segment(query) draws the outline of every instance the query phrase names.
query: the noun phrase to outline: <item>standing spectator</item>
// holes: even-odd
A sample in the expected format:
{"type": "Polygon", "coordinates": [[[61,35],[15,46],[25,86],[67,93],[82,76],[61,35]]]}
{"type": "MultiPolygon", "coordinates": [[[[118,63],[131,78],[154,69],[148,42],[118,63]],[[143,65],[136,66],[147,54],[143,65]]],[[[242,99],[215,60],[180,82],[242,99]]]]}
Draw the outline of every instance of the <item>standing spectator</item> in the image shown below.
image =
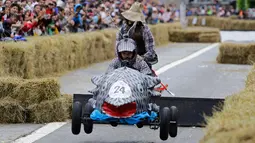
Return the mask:
{"type": "Polygon", "coordinates": [[[3,0],[0,0],[0,17],[2,18],[4,15],[5,11],[5,7],[3,3],[3,0]]]}
{"type": "Polygon", "coordinates": [[[20,24],[18,21],[18,17],[19,17],[18,15],[13,13],[14,14],[10,14],[8,19],[4,20],[3,24],[4,32],[3,34],[8,37],[14,37],[15,33],[16,35],[16,28],[20,28],[21,25],[20,24]],[[13,29],[14,27],[15,29],[13,29]]]}
{"type": "Polygon", "coordinates": [[[171,16],[172,14],[169,8],[167,8],[167,9],[163,14],[160,19],[161,19],[161,23],[166,23],[170,22],[171,16]]]}
{"type": "Polygon", "coordinates": [[[57,20],[56,24],[59,28],[60,33],[63,33],[61,34],[69,32],[67,27],[68,23],[68,20],[65,14],[65,8],[64,10],[65,6],[65,3],[60,0],[60,1],[57,2],[58,12],[59,10],[58,17],[58,22],[57,20]]]}
{"type": "Polygon", "coordinates": [[[153,7],[152,10],[153,12],[151,18],[151,24],[157,24],[159,20],[159,16],[158,11],[156,7],[153,7]]]}
{"type": "Polygon", "coordinates": [[[6,14],[2,17],[3,19],[1,20],[8,20],[6,19],[10,18],[10,16],[14,14],[15,16],[16,14],[19,21],[21,17],[19,17],[19,12],[21,9],[21,7],[16,3],[15,3],[11,4],[11,5],[8,9],[8,6],[6,7],[8,10],[8,13],[4,13],[6,14]]]}
{"type": "Polygon", "coordinates": [[[76,4],[74,8],[74,12],[72,20],[72,25],[71,25],[74,31],[72,32],[81,32],[82,30],[83,25],[83,21],[82,17],[81,12],[83,6],[80,4],[76,4]]]}

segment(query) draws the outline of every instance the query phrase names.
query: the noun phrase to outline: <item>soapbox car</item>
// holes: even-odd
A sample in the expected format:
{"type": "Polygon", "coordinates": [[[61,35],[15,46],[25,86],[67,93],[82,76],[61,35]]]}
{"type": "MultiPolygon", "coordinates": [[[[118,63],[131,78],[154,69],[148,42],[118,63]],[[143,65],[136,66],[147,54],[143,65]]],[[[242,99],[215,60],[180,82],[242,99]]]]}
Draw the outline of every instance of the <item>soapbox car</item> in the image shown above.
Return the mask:
{"type": "MultiPolygon", "coordinates": [[[[163,140],[167,140],[168,138],[168,134],[172,137],[176,137],[177,135],[177,130],[178,126],[177,125],[178,118],[177,108],[174,106],[169,107],[161,107],[160,113],[156,115],[155,119],[151,120],[150,118],[143,118],[145,119],[139,121],[136,125],[138,128],[142,128],[145,125],[149,125],[150,129],[154,129],[155,130],[159,128],[160,130],[160,139],[163,140]]],[[[72,133],[76,135],[80,133],[81,125],[82,124],[83,124],[85,133],[89,134],[92,132],[93,128],[93,124],[102,123],[110,124],[115,127],[119,124],[122,124],[129,125],[128,123],[124,123],[124,122],[117,118],[116,119],[115,121],[107,121],[109,122],[103,121],[94,121],[94,120],[90,118],[90,116],[94,109],[93,108],[91,104],[85,101],[85,107],[83,108],[81,103],[79,101],[75,101],[73,105],[72,114],[72,133]]],[[[128,109],[123,109],[126,110],[128,113],[128,109]]]]}
{"type": "Polygon", "coordinates": [[[97,77],[91,80],[97,87],[91,91],[92,94],[84,95],[92,98],[85,100],[74,101],[73,105],[72,114],[72,133],[76,135],[80,133],[81,124],[83,124],[85,133],[90,134],[93,129],[93,124],[110,124],[115,127],[119,124],[130,125],[135,125],[139,128],[141,128],[145,125],[149,125],[151,129],[159,129],[159,135],[161,140],[167,140],[169,136],[173,137],[177,136],[178,111],[176,106],[158,106],[156,102],[155,102],[157,98],[160,98],[162,91],[157,90],[165,90],[161,88],[154,89],[156,85],[160,85],[160,80],[158,77],[154,77],[146,75],[144,75],[138,71],[127,67],[116,69],[116,70],[110,73],[97,77]],[[93,94],[94,95],[98,96],[93,98],[93,94]]]}
{"type": "MultiPolygon", "coordinates": [[[[134,103],[129,106],[119,106],[119,108],[113,106],[107,107],[105,112],[97,112],[95,106],[91,104],[90,100],[94,98],[94,94],[73,94],[72,123],[71,127],[73,135],[79,135],[81,128],[81,124],[83,124],[85,133],[90,134],[93,130],[93,124],[110,124],[115,127],[120,124],[129,125],[135,125],[139,128],[141,128],[145,125],[149,125],[151,129],[159,129],[160,135],[159,135],[161,140],[167,140],[169,135],[172,137],[177,137],[177,131],[179,126],[190,127],[201,127],[205,126],[205,120],[204,115],[211,116],[215,105],[219,111],[223,108],[217,106],[224,103],[224,99],[210,98],[194,98],[166,96],[151,96],[149,103],[156,105],[158,110],[149,111],[144,114],[134,114],[131,116],[126,116],[133,112],[134,103]],[[112,116],[115,116],[115,118],[111,118],[105,115],[108,113],[112,116]],[[113,114],[114,110],[118,112],[118,114],[113,114]],[[97,120],[101,118],[104,120],[97,120]]],[[[139,92],[142,87],[137,84],[136,81],[142,81],[140,74],[129,69],[122,68],[117,70],[116,72],[107,76],[102,76],[93,81],[94,85],[100,86],[104,89],[108,84],[108,79],[111,78],[117,78],[117,82],[120,80],[132,81],[128,84],[131,84],[132,88],[137,88],[139,92]],[[123,74],[124,71],[129,74],[123,74]],[[135,76],[128,76],[133,74],[135,76]],[[121,76],[125,77],[119,78],[121,76]]],[[[99,90],[95,90],[95,93],[102,92],[101,95],[109,95],[109,93],[114,94],[118,90],[117,94],[113,95],[120,99],[124,96],[128,96],[119,92],[122,88],[115,86],[116,91],[112,92],[107,92],[110,90],[99,90]]],[[[161,95],[165,93],[167,85],[163,85],[162,83],[158,83],[162,85],[158,90],[153,89],[161,95]]],[[[116,79],[114,81],[111,79],[109,80],[114,82],[110,84],[113,85],[116,83],[116,79]]],[[[140,98],[143,94],[139,94],[140,98]]],[[[155,78],[150,79],[155,81],[155,78]]],[[[138,94],[135,91],[134,94],[138,94]]],[[[141,107],[139,104],[137,107],[141,107]]],[[[146,90],[144,88],[142,91],[146,90]]],[[[170,91],[168,93],[172,94],[170,91]]]]}

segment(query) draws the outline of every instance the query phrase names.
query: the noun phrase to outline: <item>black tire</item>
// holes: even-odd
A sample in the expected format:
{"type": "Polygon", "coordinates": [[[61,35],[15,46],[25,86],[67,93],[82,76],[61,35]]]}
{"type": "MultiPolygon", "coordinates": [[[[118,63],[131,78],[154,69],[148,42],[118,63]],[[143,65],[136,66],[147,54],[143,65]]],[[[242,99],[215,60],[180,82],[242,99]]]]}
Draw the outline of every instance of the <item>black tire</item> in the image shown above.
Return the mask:
{"type": "Polygon", "coordinates": [[[117,127],[118,125],[118,123],[116,122],[110,122],[111,126],[113,127],[117,127]]]}
{"type": "Polygon", "coordinates": [[[74,135],[78,135],[80,133],[81,125],[81,121],[82,109],[82,105],[81,103],[77,101],[77,103],[76,101],[73,105],[72,112],[72,125],[71,130],[72,128],[72,132],[74,135]]]}
{"type": "Polygon", "coordinates": [[[86,103],[85,105],[84,112],[84,117],[86,117],[86,119],[85,119],[83,124],[84,126],[84,131],[87,135],[88,134],[92,133],[93,129],[93,121],[90,117],[90,115],[93,111],[93,108],[90,103],[86,103]]]}
{"type": "Polygon", "coordinates": [[[169,127],[170,115],[170,109],[168,107],[164,107],[161,112],[160,119],[160,139],[163,140],[167,140],[169,135],[168,136],[169,131],[169,127]]]}
{"type": "Polygon", "coordinates": [[[175,137],[177,136],[178,128],[178,121],[177,123],[178,119],[178,112],[177,107],[173,106],[171,106],[170,111],[170,117],[169,130],[169,134],[171,137],[175,137]]]}
{"type": "Polygon", "coordinates": [[[141,122],[139,122],[135,125],[139,128],[142,128],[143,127],[143,123],[141,122]]]}

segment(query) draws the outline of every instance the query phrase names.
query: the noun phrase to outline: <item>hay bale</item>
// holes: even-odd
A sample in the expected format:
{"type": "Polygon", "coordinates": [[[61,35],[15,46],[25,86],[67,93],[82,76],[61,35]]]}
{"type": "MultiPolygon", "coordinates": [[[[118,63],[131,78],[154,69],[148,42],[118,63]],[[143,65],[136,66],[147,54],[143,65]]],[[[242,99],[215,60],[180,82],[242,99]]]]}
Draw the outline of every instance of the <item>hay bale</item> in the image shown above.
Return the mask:
{"type": "Polygon", "coordinates": [[[81,57],[86,56],[86,49],[90,49],[91,45],[88,39],[90,38],[85,39],[87,34],[83,34],[83,35],[79,33],[76,34],[64,35],[49,37],[45,37],[41,39],[43,40],[37,41],[33,41],[31,42],[35,42],[35,46],[36,52],[35,57],[35,61],[34,65],[36,70],[34,74],[38,77],[41,77],[55,73],[60,73],[77,68],[81,67],[83,65],[87,65],[87,63],[85,59],[84,61],[81,57]]]}
{"type": "Polygon", "coordinates": [[[218,63],[227,64],[247,64],[247,57],[236,56],[232,56],[226,55],[219,53],[216,59],[216,60],[218,63]]]}
{"type": "Polygon", "coordinates": [[[249,73],[247,77],[246,84],[245,82],[246,86],[247,87],[252,86],[250,87],[255,87],[254,84],[255,86],[255,64],[254,64],[252,69],[249,73]]]}
{"type": "Polygon", "coordinates": [[[57,79],[53,78],[47,78],[43,79],[36,79],[26,80],[22,83],[17,86],[13,92],[16,97],[15,98],[21,101],[25,105],[30,105],[34,103],[39,103],[46,100],[52,100],[57,98],[60,97],[60,85],[57,79]]]}
{"type": "Polygon", "coordinates": [[[249,54],[247,58],[247,64],[253,65],[255,62],[255,54],[249,54]]]}
{"type": "Polygon", "coordinates": [[[185,39],[183,30],[177,29],[172,29],[174,30],[170,30],[169,33],[169,41],[174,42],[185,42],[185,39]]]}
{"type": "MultiPolygon", "coordinates": [[[[196,27],[195,27],[190,27],[186,29],[173,29],[169,31],[169,40],[173,42],[200,42],[201,38],[202,37],[203,38],[203,36],[206,37],[208,35],[214,36],[214,39],[210,40],[213,41],[219,41],[220,33],[219,29],[215,28],[196,27]],[[202,34],[202,36],[201,36],[200,35],[202,34]]],[[[202,40],[203,40],[206,38],[203,39],[202,40]]]]}
{"type": "Polygon", "coordinates": [[[170,39],[169,35],[170,36],[169,32],[176,29],[181,29],[181,24],[178,22],[174,23],[172,23],[168,24],[170,23],[159,24],[151,26],[151,30],[154,37],[155,42],[156,46],[164,45],[169,43],[169,37],[170,39]]]}
{"type": "Polygon", "coordinates": [[[26,119],[26,111],[21,105],[18,101],[9,97],[5,97],[7,98],[1,98],[0,101],[0,123],[24,123],[26,119]]]}
{"type": "MultiPolygon", "coordinates": [[[[4,75],[4,71],[5,69],[3,63],[4,63],[4,59],[2,58],[0,58],[0,75],[4,75]]],[[[0,48],[0,57],[4,57],[3,50],[3,48],[0,48]]]]}
{"type": "Polygon", "coordinates": [[[116,30],[104,30],[102,31],[97,31],[82,33],[78,33],[62,35],[57,35],[49,37],[43,37],[40,41],[36,40],[33,40],[30,42],[34,43],[36,51],[34,55],[34,59],[35,75],[37,77],[45,77],[45,76],[57,73],[61,73],[83,67],[87,67],[88,65],[110,59],[110,58],[114,57],[114,51],[113,49],[115,44],[116,34],[116,30]]]}
{"type": "Polygon", "coordinates": [[[216,24],[212,22],[214,21],[213,20],[211,16],[202,16],[204,17],[197,16],[189,16],[188,18],[187,16],[188,22],[188,26],[203,26],[205,25],[202,25],[202,19],[205,18],[206,22],[206,25],[205,26],[214,27],[209,25],[216,24]],[[197,22],[195,25],[191,24],[193,23],[193,19],[196,18],[197,18],[197,22]]]}
{"type": "Polygon", "coordinates": [[[225,103],[221,112],[214,112],[213,116],[211,118],[207,118],[206,134],[200,142],[200,143],[215,142],[237,141],[241,142],[245,142],[249,141],[254,140],[254,134],[249,134],[250,133],[245,132],[245,134],[241,131],[250,131],[254,133],[255,125],[255,97],[254,99],[255,93],[253,92],[243,91],[239,93],[226,98],[225,103]]]}
{"type": "MultiPolygon", "coordinates": [[[[201,141],[200,139],[200,143],[254,143],[255,141],[255,135],[254,137],[255,131],[255,127],[253,126],[249,126],[247,127],[240,127],[239,129],[235,129],[225,132],[227,131],[224,131],[220,133],[215,134],[214,137],[209,137],[211,136],[204,137],[201,141]]],[[[222,130],[224,130],[223,128],[222,130]]]]}
{"type": "Polygon", "coordinates": [[[57,99],[44,101],[38,104],[35,104],[28,106],[27,111],[28,109],[28,118],[27,122],[38,123],[59,122],[61,122],[66,120],[67,119],[68,119],[70,113],[69,112],[70,105],[69,100],[63,97],[61,97],[57,99]]]}
{"type": "Polygon", "coordinates": [[[202,18],[205,18],[206,20],[206,25],[204,26],[211,27],[219,28],[221,30],[226,30],[243,31],[251,31],[255,30],[255,21],[253,20],[240,20],[232,17],[224,18],[213,16],[209,16],[197,17],[197,23],[194,25],[192,23],[193,19],[195,18],[194,16],[190,16],[189,18],[188,16],[188,24],[189,26],[202,26],[202,18]]]}
{"type": "Polygon", "coordinates": [[[228,18],[235,20],[239,18],[238,17],[237,15],[232,15],[228,18]]]}
{"type": "Polygon", "coordinates": [[[24,78],[33,78],[34,76],[34,66],[33,62],[34,60],[33,56],[35,51],[34,49],[34,45],[33,43],[25,42],[26,43],[21,42],[15,43],[17,42],[9,43],[2,43],[1,45],[0,52],[2,53],[0,63],[2,67],[1,68],[1,74],[0,76],[16,76],[24,78]]]}
{"type": "Polygon", "coordinates": [[[72,116],[71,117],[72,113],[72,109],[73,99],[73,95],[68,94],[64,94],[63,93],[62,98],[64,98],[67,103],[68,111],[68,118],[70,119],[72,116]]]}
{"type": "Polygon", "coordinates": [[[219,33],[201,33],[199,36],[199,42],[205,43],[209,43],[220,42],[221,38],[219,37],[221,37],[219,33]]]}
{"type": "Polygon", "coordinates": [[[241,64],[248,64],[248,56],[250,55],[251,45],[252,44],[247,44],[233,43],[229,43],[225,42],[227,43],[221,43],[219,50],[219,55],[217,57],[217,62],[220,63],[224,63],[241,64]]]}
{"type": "Polygon", "coordinates": [[[108,30],[109,29],[105,29],[101,31],[104,35],[103,42],[104,54],[105,60],[111,59],[115,57],[115,50],[116,34],[117,30],[110,29],[108,30]]]}
{"type": "Polygon", "coordinates": [[[214,112],[212,117],[206,117],[207,124],[204,137],[200,141],[200,143],[207,143],[216,142],[227,143],[229,142],[238,143],[255,142],[255,135],[254,137],[255,131],[255,94],[255,72],[254,74],[255,65],[253,65],[253,69],[249,74],[246,81],[246,86],[244,90],[240,92],[230,96],[226,97],[222,112],[214,112]]]}
{"type": "Polygon", "coordinates": [[[14,78],[0,78],[0,97],[11,97],[20,101],[24,107],[35,103],[39,103],[45,100],[52,100],[57,98],[60,97],[60,86],[57,79],[53,78],[36,79],[22,80],[24,79],[14,78]]]}
{"type": "Polygon", "coordinates": [[[24,80],[19,78],[5,77],[4,78],[0,78],[0,98],[11,97],[13,97],[13,93],[16,87],[17,88],[23,81],[24,83],[24,80]]]}

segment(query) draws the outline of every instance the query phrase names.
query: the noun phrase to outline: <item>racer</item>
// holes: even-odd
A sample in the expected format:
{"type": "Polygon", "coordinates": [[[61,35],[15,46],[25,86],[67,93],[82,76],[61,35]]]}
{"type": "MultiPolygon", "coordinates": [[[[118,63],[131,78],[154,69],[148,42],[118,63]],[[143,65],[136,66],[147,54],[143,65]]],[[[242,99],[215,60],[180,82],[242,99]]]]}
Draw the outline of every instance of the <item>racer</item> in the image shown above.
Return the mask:
{"type": "Polygon", "coordinates": [[[137,22],[136,27],[135,25],[134,31],[130,32],[132,34],[128,35],[128,36],[134,40],[136,42],[137,46],[137,54],[141,56],[152,70],[152,62],[157,63],[158,59],[157,55],[154,49],[155,45],[154,38],[148,26],[147,24],[146,26],[145,18],[142,12],[142,4],[138,2],[135,2],[131,7],[130,9],[126,11],[121,13],[124,19],[124,22],[119,33],[117,33],[116,38],[116,43],[115,52],[117,56],[117,45],[120,40],[124,38],[122,35],[128,31],[132,27],[135,22],[137,22]]]}
{"type": "Polygon", "coordinates": [[[135,41],[129,38],[125,39],[123,39],[118,43],[117,48],[117,57],[113,59],[113,60],[110,64],[106,72],[107,73],[108,73],[118,68],[126,66],[130,68],[132,68],[144,74],[153,76],[153,72],[152,71],[147,64],[143,59],[143,58],[138,55],[137,54],[135,41]]]}

